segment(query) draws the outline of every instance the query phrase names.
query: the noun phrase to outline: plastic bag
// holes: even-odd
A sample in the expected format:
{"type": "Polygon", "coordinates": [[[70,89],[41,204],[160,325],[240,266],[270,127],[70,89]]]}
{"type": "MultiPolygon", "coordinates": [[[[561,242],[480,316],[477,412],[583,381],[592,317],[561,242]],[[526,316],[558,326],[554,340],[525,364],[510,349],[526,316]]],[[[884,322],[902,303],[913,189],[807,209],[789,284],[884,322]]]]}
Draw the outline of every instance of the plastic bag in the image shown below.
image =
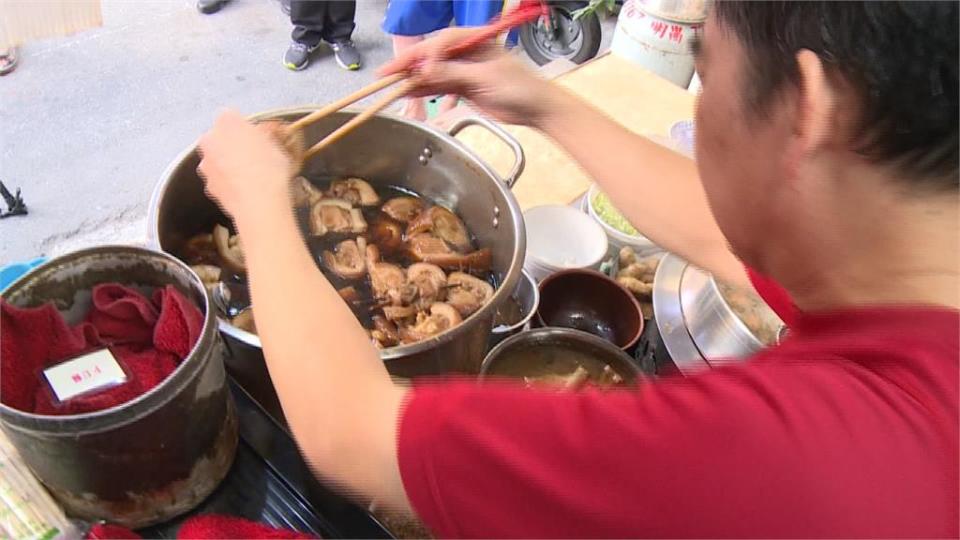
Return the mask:
{"type": "Polygon", "coordinates": [[[4,433],[0,430],[0,538],[31,540],[63,540],[79,538],[80,534],[76,527],[67,519],[63,511],[30,471],[4,433]]]}

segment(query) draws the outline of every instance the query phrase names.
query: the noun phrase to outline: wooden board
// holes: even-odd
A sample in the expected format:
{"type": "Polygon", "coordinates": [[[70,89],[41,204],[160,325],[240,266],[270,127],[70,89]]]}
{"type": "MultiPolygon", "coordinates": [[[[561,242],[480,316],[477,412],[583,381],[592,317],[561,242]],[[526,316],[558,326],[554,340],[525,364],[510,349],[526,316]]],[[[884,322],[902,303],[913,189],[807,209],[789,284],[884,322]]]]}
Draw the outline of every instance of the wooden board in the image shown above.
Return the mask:
{"type": "MultiPolygon", "coordinates": [[[[630,62],[612,54],[607,54],[556,77],[555,81],[581,97],[634,132],[662,140],[669,136],[669,129],[675,122],[693,118],[694,96],[683,89],[630,62]]],[[[537,131],[522,126],[506,126],[507,130],[518,139],[524,149],[527,162],[525,172],[513,190],[523,210],[545,204],[569,204],[582,195],[594,180],[562,149],[537,131]]],[[[463,131],[458,137],[496,170],[502,174],[509,170],[513,160],[513,153],[494,136],[481,128],[471,127],[463,131]]]]}
{"type": "Polygon", "coordinates": [[[85,29],[102,26],[102,15],[99,0],[0,0],[0,50],[26,42],[56,36],[66,36],[85,29]]]}

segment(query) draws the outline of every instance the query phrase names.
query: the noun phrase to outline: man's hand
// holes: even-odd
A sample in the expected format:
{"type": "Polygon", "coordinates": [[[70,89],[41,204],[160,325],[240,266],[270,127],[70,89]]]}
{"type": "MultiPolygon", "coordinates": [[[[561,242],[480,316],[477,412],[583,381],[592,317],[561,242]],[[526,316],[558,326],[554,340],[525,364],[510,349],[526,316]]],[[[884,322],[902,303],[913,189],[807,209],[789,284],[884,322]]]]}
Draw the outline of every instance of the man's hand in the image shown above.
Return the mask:
{"type": "Polygon", "coordinates": [[[218,117],[212,128],[199,139],[198,146],[203,157],[197,169],[206,181],[206,190],[236,221],[244,221],[255,215],[265,204],[277,199],[286,202],[289,197],[289,180],[295,173],[291,159],[272,136],[268,126],[252,124],[234,110],[227,110],[218,117]]]}
{"type": "Polygon", "coordinates": [[[458,95],[467,99],[483,112],[503,122],[537,127],[551,110],[552,97],[558,92],[552,84],[538,76],[493,42],[455,59],[446,58],[446,50],[476,31],[469,29],[449,29],[409,49],[379,70],[381,76],[402,72],[407,74],[413,87],[411,95],[416,97],[444,94],[458,95]]]}

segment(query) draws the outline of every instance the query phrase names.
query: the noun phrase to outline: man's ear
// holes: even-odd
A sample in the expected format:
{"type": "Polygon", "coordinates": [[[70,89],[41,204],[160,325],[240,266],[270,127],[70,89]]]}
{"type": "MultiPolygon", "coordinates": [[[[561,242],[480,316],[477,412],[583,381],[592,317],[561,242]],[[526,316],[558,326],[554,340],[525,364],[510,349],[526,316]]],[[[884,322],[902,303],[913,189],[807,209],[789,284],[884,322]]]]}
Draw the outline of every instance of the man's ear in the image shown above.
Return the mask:
{"type": "Polygon", "coordinates": [[[804,49],[796,53],[796,59],[799,76],[799,86],[797,94],[797,101],[792,122],[792,134],[788,153],[788,157],[792,169],[796,170],[802,160],[829,145],[834,134],[830,133],[835,126],[835,118],[837,98],[835,90],[828,79],[822,61],[814,52],[804,49]]]}
{"type": "Polygon", "coordinates": [[[834,135],[830,131],[836,125],[834,115],[836,111],[836,94],[827,77],[819,57],[812,51],[804,49],[797,53],[797,70],[799,74],[799,86],[796,92],[790,94],[796,96],[796,102],[792,110],[793,116],[790,120],[790,135],[784,157],[788,178],[797,178],[804,163],[811,157],[828,145],[834,135]]]}

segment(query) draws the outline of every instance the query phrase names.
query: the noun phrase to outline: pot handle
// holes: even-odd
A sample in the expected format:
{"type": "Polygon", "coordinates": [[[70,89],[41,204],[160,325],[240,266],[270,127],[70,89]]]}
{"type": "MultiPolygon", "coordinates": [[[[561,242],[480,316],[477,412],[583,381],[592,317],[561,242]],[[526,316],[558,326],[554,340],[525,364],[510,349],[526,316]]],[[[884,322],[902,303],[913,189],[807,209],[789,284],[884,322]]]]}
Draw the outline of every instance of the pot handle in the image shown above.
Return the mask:
{"type": "Polygon", "coordinates": [[[471,116],[459,120],[450,127],[448,133],[454,137],[465,128],[472,125],[482,127],[494,134],[504,142],[514,153],[515,161],[509,173],[503,180],[508,188],[512,188],[525,168],[525,156],[522,148],[519,142],[503,128],[495,123],[487,119],[475,116],[471,116]]]}

